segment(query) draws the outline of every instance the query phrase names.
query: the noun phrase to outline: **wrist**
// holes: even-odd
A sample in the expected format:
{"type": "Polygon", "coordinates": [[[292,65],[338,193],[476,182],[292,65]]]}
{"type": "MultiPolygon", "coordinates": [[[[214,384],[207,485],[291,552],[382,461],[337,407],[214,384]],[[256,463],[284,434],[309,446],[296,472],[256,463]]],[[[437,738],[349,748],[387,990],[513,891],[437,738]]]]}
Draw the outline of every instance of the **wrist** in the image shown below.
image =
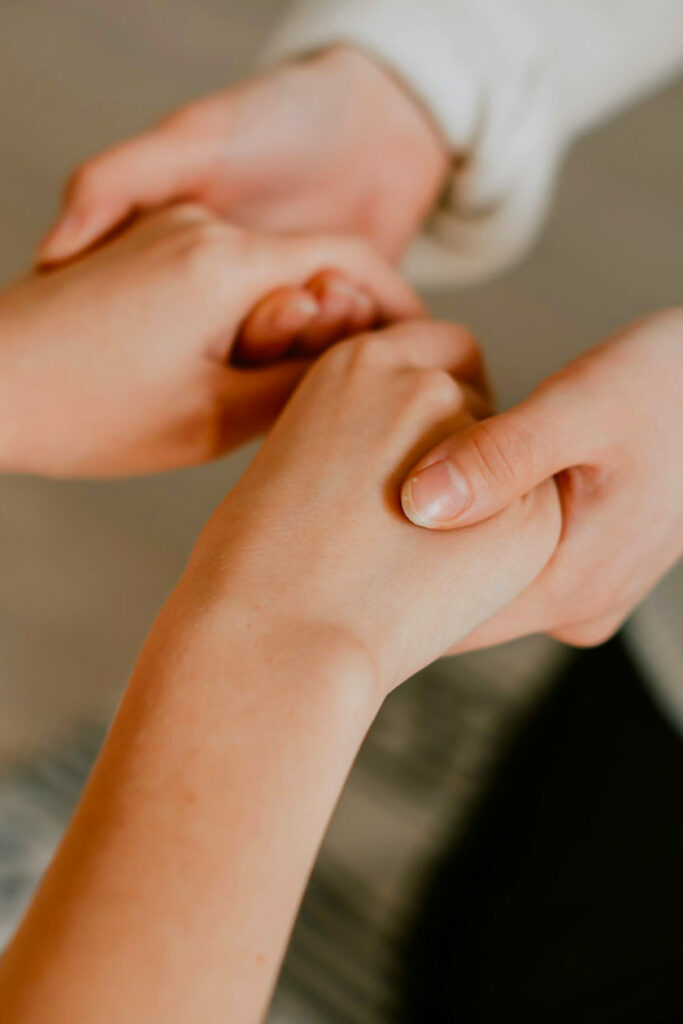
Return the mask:
{"type": "MultiPolygon", "coordinates": [[[[347,45],[338,45],[317,54],[311,59],[319,74],[337,79],[353,113],[353,157],[357,172],[362,174],[369,191],[374,181],[375,200],[391,193],[392,221],[396,221],[395,209],[403,209],[414,233],[437,202],[448,179],[451,163],[450,146],[429,110],[398,73],[369,52],[347,45]],[[368,164],[363,164],[363,153],[368,157],[368,164]]],[[[393,245],[394,250],[401,249],[410,238],[400,237],[393,245]]]]}
{"type": "Polygon", "coordinates": [[[202,671],[202,666],[210,666],[213,674],[223,663],[226,676],[234,676],[236,668],[241,677],[259,681],[259,688],[266,692],[270,689],[279,694],[285,689],[305,700],[312,693],[334,709],[333,721],[366,731],[376,715],[387,691],[372,654],[364,643],[344,627],[308,613],[299,613],[290,600],[279,601],[269,594],[268,582],[259,587],[235,574],[217,584],[215,576],[203,566],[191,565],[164,610],[155,630],[173,660],[177,651],[193,665],[193,674],[202,671]]]}
{"type": "Polygon", "coordinates": [[[340,44],[324,51],[314,58],[328,73],[345,79],[349,90],[355,92],[359,103],[367,108],[370,100],[377,113],[377,120],[383,131],[389,130],[404,141],[406,162],[411,154],[413,163],[432,179],[435,198],[442,187],[449,171],[450,157],[450,145],[428,108],[399,73],[370,52],[355,46],[340,44]]]}

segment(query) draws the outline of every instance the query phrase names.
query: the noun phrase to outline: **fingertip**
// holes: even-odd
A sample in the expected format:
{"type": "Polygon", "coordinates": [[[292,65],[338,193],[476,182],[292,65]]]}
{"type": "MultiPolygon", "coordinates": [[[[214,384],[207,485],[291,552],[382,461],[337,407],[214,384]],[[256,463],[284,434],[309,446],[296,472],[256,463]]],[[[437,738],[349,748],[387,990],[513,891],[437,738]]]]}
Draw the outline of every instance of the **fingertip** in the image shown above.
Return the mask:
{"type": "Polygon", "coordinates": [[[297,345],[297,350],[306,355],[317,355],[330,345],[348,335],[349,331],[349,323],[353,321],[357,304],[358,286],[348,277],[338,270],[330,269],[318,273],[307,282],[307,289],[319,302],[319,313],[302,333],[297,345]]]}
{"type": "Polygon", "coordinates": [[[237,361],[255,365],[262,365],[276,360],[284,355],[310,323],[318,316],[320,309],[317,299],[305,288],[289,287],[279,289],[267,296],[257,304],[245,320],[239,333],[234,353],[237,361]]]}
{"type": "Polygon", "coordinates": [[[349,314],[353,308],[358,290],[358,285],[342,272],[335,269],[325,269],[316,274],[307,282],[306,287],[310,294],[315,295],[321,306],[321,312],[327,315],[330,320],[334,314],[339,319],[343,315],[349,314]]]}
{"type": "Polygon", "coordinates": [[[67,209],[41,243],[38,252],[40,263],[45,266],[63,262],[74,257],[88,249],[111,232],[124,217],[118,210],[99,211],[67,209]]]}
{"type": "Polygon", "coordinates": [[[472,496],[467,482],[449,459],[440,459],[412,472],[404,482],[401,491],[401,502],[404,513],[411,522],[418,526],[430,529],[449,529],[460,525],[459,519],[472,503],[472,496]]]}
{"type": "Polygon", "coordinates": [[[351,312],[347,324],[347,334],[357,334],[369,330],[378,324],[380,320],[379,309],[371,293],[366,289],[359,286],[356,292],[351,312]]]}
{"type": "Polygon", "coordinates": [[[70,245],[70,236],[74,232],[73,215],[69,214],[60,218],[44,237],[37,248],[36,263],[43,266],[62,261],[74,252],[73,244],[70,245]]]}

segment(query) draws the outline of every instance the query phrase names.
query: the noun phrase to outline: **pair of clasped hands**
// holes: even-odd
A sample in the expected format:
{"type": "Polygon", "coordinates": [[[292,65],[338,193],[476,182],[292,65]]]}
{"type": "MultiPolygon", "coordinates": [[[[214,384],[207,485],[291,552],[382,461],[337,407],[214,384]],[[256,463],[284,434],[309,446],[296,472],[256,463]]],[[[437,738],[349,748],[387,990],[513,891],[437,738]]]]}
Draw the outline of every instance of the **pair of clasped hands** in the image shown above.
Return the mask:
{"type": "Polygon", "coordinates": [[[253,464],[203,532],[190,565],[206,589],[228,571],[247,601],[283,620],[320,628],[365,651],[387,689],[446,649],[478,647],[533,632],[549,632],[570,643],[591,644],[608,637],[677,557],[681,549],[683,489],[680,461],[683,313],[670,310],[630,326],[544,382],[519,407],[493,416],[477,343],[464,328],[428,321],[419,300],[390,265],[414,234],[442,188],[450,159],[436,130],[413,99],[391,76],[357,52],[339,49],[262,76],[187,107],[147,133],[90,160],[71,179],[60,220],[40,248],[40,269],[0,297],[0,451],[5,469],[57,476],[124,475],[202,463],[273,427],[253,464]]]}

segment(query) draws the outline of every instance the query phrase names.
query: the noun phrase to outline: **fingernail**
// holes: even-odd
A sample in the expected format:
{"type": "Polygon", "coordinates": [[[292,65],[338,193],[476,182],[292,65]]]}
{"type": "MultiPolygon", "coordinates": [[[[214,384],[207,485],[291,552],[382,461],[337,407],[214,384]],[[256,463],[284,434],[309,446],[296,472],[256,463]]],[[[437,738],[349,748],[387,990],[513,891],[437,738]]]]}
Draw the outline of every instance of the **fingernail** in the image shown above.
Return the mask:
{"type": "Polygon", "coordinates": [[[320,307],[318,301],[312,296],[308,294],[303,294],[298,296],[293,305],[301,315],[310,318],[318,314],[320,307]]]}
{"type": "Polygon", "coordinates": [[[353,283],[347,280],[343,277],[334,276],[324,282],[326,289],[341,296],[358,300],[360,293],[359,288],[353,283]]]}
{"type": "Polygon", "coordinates": [[[279,306],[274,313],[270,321],[274,329],[287,332],[293,330],[299,331],[305,328],[319,314],[320,308],[319,303],[310,295],[301,295],[287,301],[284,305],[279,306]]]}
{"type": "Polygon", "coordinates": [[[364,312],[368,312],[374,309],[374,302],[370,294],[363,290],[357,290],[354,297],[357,306],[364,312]]]}
{"type": "Polygon", "coordinates": [[[443,459],[428,466],[409,479],[404,486],[402,494],[403,509],[408,518],[417,525],[426,526],[445,525],[462,513],[471,502],[471,496],[466,482],[461,476],[451,462],[443,459]]]}

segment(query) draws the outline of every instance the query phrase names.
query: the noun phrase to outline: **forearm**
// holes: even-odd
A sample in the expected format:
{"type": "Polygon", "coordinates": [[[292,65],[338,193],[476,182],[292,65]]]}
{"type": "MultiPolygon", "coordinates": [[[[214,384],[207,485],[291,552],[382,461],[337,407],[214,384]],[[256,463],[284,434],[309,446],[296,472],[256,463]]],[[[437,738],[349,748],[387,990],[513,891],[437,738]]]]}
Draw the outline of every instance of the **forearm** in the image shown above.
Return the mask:
{"type": "Polygon", "coordinates": [[[335,800],[377,704],[363,663],[337,644],[335,637],[296,641],[288,633],[275,635],[236,604],[229,625],[224,609],[203,611],[189,627],[196,605],[181,586],[153,630],[74,821],[30,911],[0,967],[0,1000],[7,1024],[42,1022],[161,1020],[167,1022],[258,1021],[266,1005],[303,887],[335,800]]]}
{"type": "Polygon", "coordinates": [[[551,557],[559,535],[560,513],[555,484],[548,483],[472,530],[437,534],[414,528],[399,511],[397,474],[410,454],[459,423],[472,423],[464,390],[451,375],[459,365],[473,376],[474,342],[460,328],[425,324],[397,327],[333,347],[308,373],[244,477],[207,524],[180,585],[153,630],[71,829],[0,971],[0,1001],[8,1024],[66,1023],[78,1018],[112,1024],[133,1020],[254,1022],[265,1006],[308,871],[347,771],[384,694],[456,643],[528,586],[551,557]]]}

